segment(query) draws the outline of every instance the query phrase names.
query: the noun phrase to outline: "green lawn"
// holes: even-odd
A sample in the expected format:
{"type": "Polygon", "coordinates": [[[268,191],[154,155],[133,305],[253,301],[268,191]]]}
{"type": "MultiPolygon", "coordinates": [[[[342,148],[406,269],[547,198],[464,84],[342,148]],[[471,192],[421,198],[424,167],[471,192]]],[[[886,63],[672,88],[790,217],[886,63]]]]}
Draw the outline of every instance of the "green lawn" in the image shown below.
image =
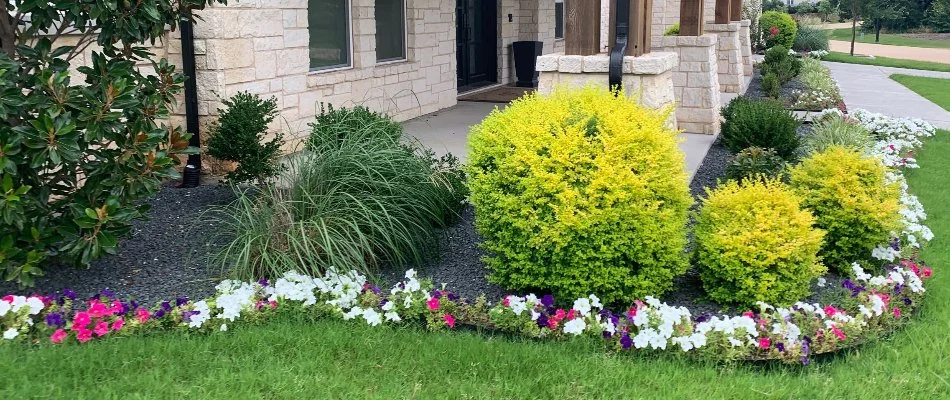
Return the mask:
{"type": "Polygon", "coordinates": [[[950,64],[911,60],[898,59],[883,57],[877,57],[873,58],[852,56],[847,53],[835,52],[831,52],[822,58],[823,61],[839,62],[855,64],[872,65],[890,67],[937,71],[946,72],[950,72],[950,64]]]}
{"type": "MultiPolygon", "coordinates": [[[[880,36],[880,42],[875,42],[875,34],[866,32],[862,38],[860,30],[856,38],[856,42],[887,45],[932,48],[950,48],[950,40],[935,40],[906,37],[895,34],[886,34],[882,33],[880,36]]],[[[837,29],[830,30],[829,36],[831,40],[851,41],[852,37],[852,32],[850,28],[837,29]]]]}
{"type": "Polygon", "coordinates": [[[935,268],[936,276],[929,282],[927,303],[914,322],[887,341],[872,343],[841,355],[814,358],[810,366],[752,365],[715,365],[668,356],[656,357],[605,354],[597,344],[581,340],[570,343],[545,343],[469,332],[451,333],[428,333],[412,328],[373,328],[336,321],[297,324],[286,319],[261,326],[234,327],[230,332],[211,336],[164,333],[148,337],[116,338],[81,346],[31,348],[0,345],[0,399],[53,398],[218,398],[241,399],[274,398],[315,398],[588,399],[950,399],[950,268],[950,185],[946,184],[946,165],[950,164],[950,132],[943,131],[929,141],[919,156],[920,169],[908,171],[908,179],[927,209],[936,238],[922,255],[935,268]]]}
{"type": "Polygon", "coordinates": [[[912,90],[923,97],[940,106],[950,112],[950,79],[914,76],[901,74],[894,74],[889,77],[912,90]]]}

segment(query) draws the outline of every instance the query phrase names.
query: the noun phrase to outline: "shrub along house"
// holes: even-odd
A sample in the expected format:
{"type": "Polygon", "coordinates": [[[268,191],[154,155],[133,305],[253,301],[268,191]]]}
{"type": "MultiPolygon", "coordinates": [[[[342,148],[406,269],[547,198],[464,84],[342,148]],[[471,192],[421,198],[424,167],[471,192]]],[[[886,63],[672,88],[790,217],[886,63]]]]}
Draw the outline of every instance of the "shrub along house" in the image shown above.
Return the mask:
{"type": "MultiPolygon", "coordinates": [[[[198,102],[197,111],[202,123],[208,122],[216,115],[222,100],[242,91],[276,97],[279,105],[281,127],[291,140],[302,136],[324,102],[336,107],[362,105],[402,120],[454,106],[459,93],[498,83],[512,83],[515,79],[512,43],[519,40],[541,41],[544,53],[563,51],[564,0],[231,0],[227,6],[217,5],[195,12],[201,19],[194,27],[194,45],[198,102]]],[[[170,55],[177,59],[180,33],[174,32],[170,55]]]]}

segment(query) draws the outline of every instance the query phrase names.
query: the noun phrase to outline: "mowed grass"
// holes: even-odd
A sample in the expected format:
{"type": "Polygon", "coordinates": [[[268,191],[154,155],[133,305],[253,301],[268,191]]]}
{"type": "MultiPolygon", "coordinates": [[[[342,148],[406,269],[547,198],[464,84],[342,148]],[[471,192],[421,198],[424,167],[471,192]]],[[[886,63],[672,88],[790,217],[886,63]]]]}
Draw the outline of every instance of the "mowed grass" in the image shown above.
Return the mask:
{"type": "MultiPolygon", "coordinates": [[[[889,34],[881,33],[879,42],[875,42],[875,34],[866,32],[863,34],[859,31],[856,37],[856,41],[862,43],[880,44],[884,45],[901,46],[932,48],[950,48],[950,40],[939,40],[916,38],[904,36],[897,34],[889,34]]],[[[830,39],[850,42],[852,38],[852,32],[851,28],[843,28],[830,30],[829,35],[830,39]]]]}
{"type": "Polygon", "coordinates": [[[258,326],[232,327],[231,332],[210,334],[161,333],[146,337],[116,338],[83,346],[47,347],[0,346],[0,399],[55,398],[136,398],[255,399],[261,398],[504,399],[936,399],[950,398],[950,260],[950,185],[946,184],[946,165],[950,164],[950,132],[942,131],[929,141],[919,156],[921,169],[908,171],[909,182],[929,212],[929,223],[937,237],[921,255],[936,270],[925,306],[913,322],[887,340],[872,343],[841,354],[815,358],[809,366],[758,364],[718,365],[679,358],[674,355],[653,356],[609,355],[593,341],[550,343],[470,332],[430,333],[414,328],[374,328],[337,321],[306,323],[281,320],[258,326]]]}
{"type": "Polygon", "coordinates": [[[868,65],[872,65],[888,67],[913,69],[946,72],[950,72],[950,64],[921,61],[879,57],[872,58],[866,57],[852,56],[848,53],[836,52],[831,52],[822,58],[823,61],[868,65]]]}
{"type": "Polygon", "coordinates": [[[889,77],[905,86],[918,94],[943,108],[950,112],[950,79],[914,76],[901,74],[894,74],[889,77]]]}

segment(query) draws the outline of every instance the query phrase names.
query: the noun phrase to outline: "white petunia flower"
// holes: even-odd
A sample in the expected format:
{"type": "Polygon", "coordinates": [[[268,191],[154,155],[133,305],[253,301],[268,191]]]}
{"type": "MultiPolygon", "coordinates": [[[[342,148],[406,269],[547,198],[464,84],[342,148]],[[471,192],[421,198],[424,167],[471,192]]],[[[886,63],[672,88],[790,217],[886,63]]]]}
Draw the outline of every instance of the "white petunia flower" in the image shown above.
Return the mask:
{"type": "Polygon", "coordinates": [[[18,336],[19,334],[18,330],[14,328],[10,328],[3,332],[3,339],[8,340],[12,340],[18,336]]]}
{"type": "Polygon", "coordinates": [[[225,332],[228,331],[228,326],[226,324],[222,324],[219,329],[221,332],[225,332]]]}
{"type": "Polygon", "coordinates": [[[363,311],[363,317],[366,322],[371,326],[376,326],[382,324],[382,316],[378,312],[371,308],[368,308],[363,311]]]}
{"type": "Polygon", "coordinates": [[[591,309],[591,304],[589,298],[578,298],[574,303],[572,308],[576,311],[578,311],[582,316],[586,316],[590,313],[591,309]]]}
{"type": "Polygon", "coordinates": [[[574,318],[576,319],[571,320],[564,324],[563,330],[566,333],[572,334],[576,336],[582,334],[586,327],[587,326],[583,319],[579,318],[574,318]]]}
{"type": "Polygon", "coordinates": [[[10,303],[6,302],[7,301],[0,300],[0,317],[2,317],[6,315],[11,309],[11,307],[10,303]]]}

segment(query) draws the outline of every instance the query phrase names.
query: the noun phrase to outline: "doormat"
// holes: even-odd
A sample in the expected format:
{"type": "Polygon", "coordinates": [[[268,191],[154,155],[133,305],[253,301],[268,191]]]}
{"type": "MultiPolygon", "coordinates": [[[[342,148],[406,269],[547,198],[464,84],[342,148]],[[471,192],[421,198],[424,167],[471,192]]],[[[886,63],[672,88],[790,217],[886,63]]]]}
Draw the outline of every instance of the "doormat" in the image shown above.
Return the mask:
{"type": "Polygon", "coordinates": [[[496,88],[469,94],[463,94],[458,97],[458,101],[488,102],[493,103],[508,103],[523,96],[527,93],[532,93],[536,90],[532,88],[509,86],[502,86],[496,88]]]}

